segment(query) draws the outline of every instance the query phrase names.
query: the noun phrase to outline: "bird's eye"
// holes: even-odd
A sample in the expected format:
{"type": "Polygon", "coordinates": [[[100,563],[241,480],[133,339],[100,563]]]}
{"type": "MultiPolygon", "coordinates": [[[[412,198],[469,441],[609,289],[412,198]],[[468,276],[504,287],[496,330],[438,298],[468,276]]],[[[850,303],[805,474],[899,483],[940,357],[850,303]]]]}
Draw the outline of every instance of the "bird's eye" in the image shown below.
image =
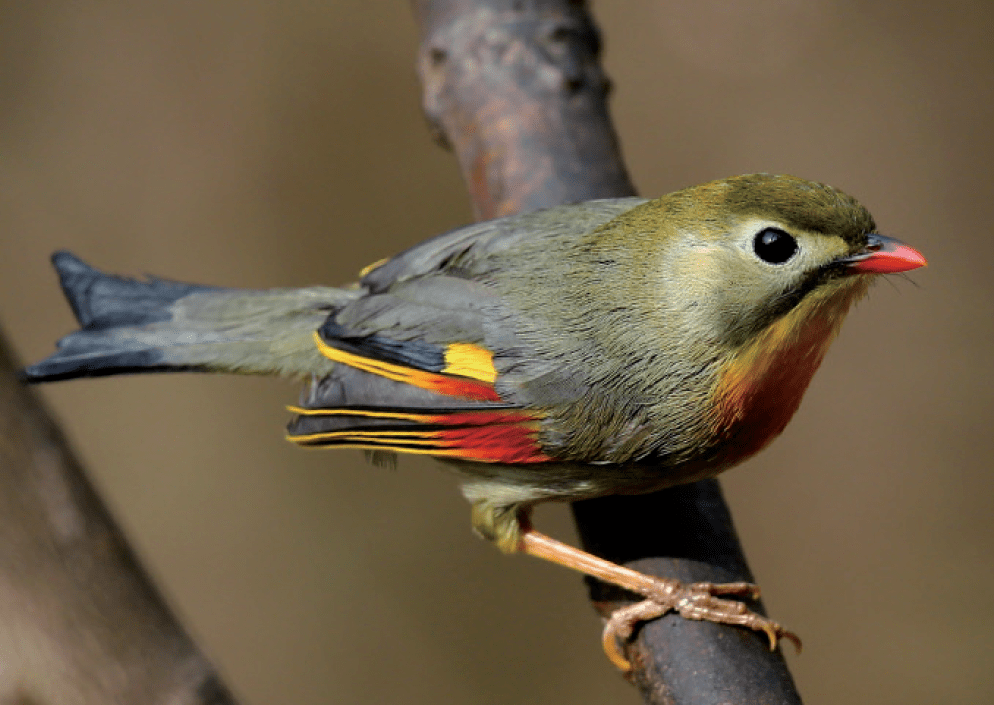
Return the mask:
{"type": "Polygon", "coordinates": [[[772,228],[766,228],[756,235],[754,242],[754,250],[757,256],[764,261],[771,264],[781,264],[787,262],[798,251],[798,243],[793,237],[783,230],[772,228]]]}

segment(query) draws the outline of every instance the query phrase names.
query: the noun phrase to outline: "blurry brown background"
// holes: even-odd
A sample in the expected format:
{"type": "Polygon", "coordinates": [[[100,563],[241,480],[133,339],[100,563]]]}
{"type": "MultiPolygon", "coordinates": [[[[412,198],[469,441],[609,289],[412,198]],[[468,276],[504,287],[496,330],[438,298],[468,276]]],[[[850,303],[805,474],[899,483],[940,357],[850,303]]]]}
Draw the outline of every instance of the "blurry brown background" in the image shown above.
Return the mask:
{"type": "MultiPolygon", "coordinates": [[[[613,0],[593,6],[605,34],[607,67],[616,84],[614,114],[634,178],[645,196],[751,170],[791,173],[841,186],[869,205],[883,231],[920,247],[931,267],[879,285],[849,320],[784,438],[723,481],[770,612],[805,636],[805,653],[789,657],[807,703],[982,703],[994,697],[994,561],[994,441],[992,131],[994,124],[994,5],[983,3],[737,1],[643,2],[613,0]]],[[[420,114],[413,66],[417,36],[406,2],[229,2],[3,3],[0,19],[0,321],[24,360],[38,360],[73,325],[47,260],[61,246],[108,270],[232,286],[262,287],[346,283],[365,264],[471,218],[452,157],[431,144],[420,114]]],[[[294,387],[280,381],[180,375],[63,383],[42,389],[101,491],[182,618],[246,703],[637,703],[637,698],[599,653],[599,627],[577,576],[529,559],[503,557],[469,532],[469,511],[452,482],[428,461],[404,458],[396,471],[366,465],[359,451],[302,452],[281,440],[294,387]]],[[[571,539],[568,512],[560,506],[539,511],[539,526],[571,539]]]]}

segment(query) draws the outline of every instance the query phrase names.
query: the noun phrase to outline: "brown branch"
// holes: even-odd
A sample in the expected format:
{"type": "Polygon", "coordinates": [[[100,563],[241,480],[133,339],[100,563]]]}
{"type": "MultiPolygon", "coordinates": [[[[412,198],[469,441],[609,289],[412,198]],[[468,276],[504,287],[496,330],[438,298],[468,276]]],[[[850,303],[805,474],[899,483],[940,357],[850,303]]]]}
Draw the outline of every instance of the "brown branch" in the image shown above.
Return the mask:
{"type": "Polygon", "coordinates": [[[100,501],[59,432],[35,396],[18,382],[12,357],[0,335],[0,676],[0,703],[15,705],[70,703],[89,705],[173,702],[195,705],[233,705],[235,701],[210,665],[176,621],[127,546],[125,539],[100,501]]]}
{"type": "Polygon", "coordinates": [[[439,140],[454,147],[478,217],[485,219],[563,203],[634,194],[609,121],[605,98],[609,84],[598,62],[599,40],[596,29],[579,3],[476,0],[415,1],[415,10],[423,33],[418,62],[425,113],[439,140]],[[515,12],[517,5],[530,8],[515,12]]]}
{"type": "MultiPolygon", "coordinates": [[[[419,67],[423,85],[425,114],[440,140],[454,149],[480,219],[587,199],[633,195],[634,190],[623,164],[606,107],[608,83],[599,64],[599,36],[583,2],[560,0],[415,0],[414,9],[422,31],[419,67]]],[[[688,582],[752,580],[717,482],[708,481],[640,497],[614,497],[575,503],[574,513],[585,548],[597,554],[653,574],[677,577],[688,582]]],[[[762,635],[708,623],[692,622],[671,615],[645,625],[630,655],[637,667],[632,676],[648,702],[673,704],[801,702],[780,652],[769,652],[762,635]]],[[[623,603],[624,597],[603,585],[591,583],[592,600],[603,615],[623,603]]]]}

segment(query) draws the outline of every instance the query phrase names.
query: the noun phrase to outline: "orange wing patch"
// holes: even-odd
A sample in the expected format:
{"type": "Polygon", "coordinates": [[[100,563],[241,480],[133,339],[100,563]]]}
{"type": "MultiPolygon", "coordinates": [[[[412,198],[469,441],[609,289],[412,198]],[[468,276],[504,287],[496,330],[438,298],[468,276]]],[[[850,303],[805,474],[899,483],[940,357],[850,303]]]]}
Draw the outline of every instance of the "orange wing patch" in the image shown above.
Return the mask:
{"type": "Polygon", "coordinates": [[[355,354],[329,345],[316,331],[313,338],[319,350],[326,358],[366,372],[445,395],[480,401],[501,402],[493,386],[496,376],[490,352],[476,345],[459,343],[449,345],[445,351],[445,366],[441,372],[433,372],[355,354]]]}

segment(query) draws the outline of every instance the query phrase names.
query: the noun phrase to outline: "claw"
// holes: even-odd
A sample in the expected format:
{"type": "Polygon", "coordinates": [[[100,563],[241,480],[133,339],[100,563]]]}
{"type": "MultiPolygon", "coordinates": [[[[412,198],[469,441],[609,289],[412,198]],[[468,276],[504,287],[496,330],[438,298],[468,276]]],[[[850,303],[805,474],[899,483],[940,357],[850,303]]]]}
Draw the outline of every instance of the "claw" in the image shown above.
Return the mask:
{"type": "Polygon", "coordinates": [[[623,673],[627,673],[632,670],[632,664],[624,656],[619,648],[617,636],[606,627],[602,636],[602,647],[609,661],[623,673]]]}
{"type": "Polygon", "coordinates": [[[802,643],[799,637],[791,631],[785,629],[775,622],[767,621],[759,625],[762,630],[767,636],[770,642],[770,651],[774,651],[777,647],[779,639],[786,639],[792,643],[797,653],[801,653],[802,649],[802,643]]]}
{"type": "Polygon", "coordinates": [[[620,647],[620,642],[627,642],[633,634],[635,624],[657,618],[669,611],[671,607],[651,599],[647,599],[640,602],[615,610],[605,624],[602,636],[602,646],[608,659],[625,674],[633,668],[630,662],[623,654],[620,647]]]}
{"type": "Polygon", "coordinates": [[[796,634],[785,629],[781,637],[785,638],[792,643],[794,647],[797,654],[800,654],[802,651],[803,645],[800,637],[796,634]]]}
{"type": "Polygon", "coordinates": [[[761,627],[768,637],[770,644],[770,652],[775,651],[777,646],[778,638],[776,631],[771,624],[765,624],[761,627]]]}

